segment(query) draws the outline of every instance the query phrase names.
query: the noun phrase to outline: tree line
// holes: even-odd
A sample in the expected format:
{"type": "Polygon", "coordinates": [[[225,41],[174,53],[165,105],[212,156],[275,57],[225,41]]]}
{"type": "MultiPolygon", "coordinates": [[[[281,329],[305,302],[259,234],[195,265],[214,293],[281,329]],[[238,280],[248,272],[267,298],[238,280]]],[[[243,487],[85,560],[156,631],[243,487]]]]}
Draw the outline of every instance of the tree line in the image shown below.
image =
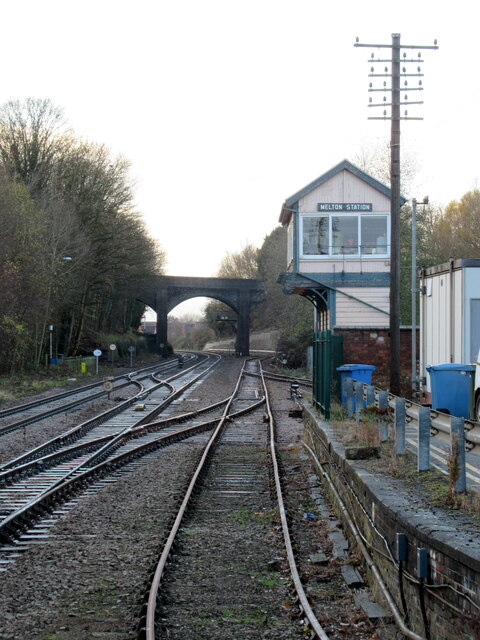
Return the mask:
{"type": "Polygon", "coordinates": [[[114,157],[105,145],[78,139],[69,127],[62,110],[46,98],[7,102],[0,109],[0,223],[2,230],[0,253],[0,372],[10,372],[26,367],[43,365],[50,354],[76,355],[99,345],[105,333],[128,333],[138,327],[145,307],[135,299],[151,276],[161,273],[164,260],[164,253],[150,236],[140,215],[133,205],[133,186],[129,173],[129,163],[122,157],[114,157]]]}
{"type": "MultiPolygon", "coordinates": [[[[129,162],[121,156],[113,156],[105,145],[76,138],[61,110],[49,100],[27,99],[7,102],[0,109],[0,221],[2,236],[0,249],[0,372],[10,372],[30,366],[37,367],[45,364],[51,354],[74,355],[91,351],[96,346],[107,346],[110,335],[134,336],[145,307],[135,299],[143,289],[148,289],[151,278],[161,273],[165,260],[164,253],[148,233],[140,213],[135,210],[129,162]]],[[[237,252],[226,254],[216,274],[220,277],[258,278],[265,281],[266,301],[253,312],[252,330],[277,329],[280,333],[279,349],[296,365],[301,364],[312,333],[312,315],[310,302],[298,296],[285,296],[277,279],[287,264],[286,229],[276,226],[258,249],[248,244],[237,252]]],[[[417,209],[417,265],[429,266],[454,258],[480,258],[480,191],[475,189],[445,207],[423,206],[417,209]]],[[[411,208],[407,203],[401,211],[401,319],[403,324],[410,324],[411,281],[411,208]]],[[[197,347],[213,337],[233,336],[235,323],[221,320],[232,317],[232,310],[213,300],[206,308],[203,328],[199,330],[197,347]]],[[[375,151],[355,160],[358,166],[388,185],[387,159],[375,151]]],[[[403,174],[407,181],[416,169],[411,163],[403,174]]]]}

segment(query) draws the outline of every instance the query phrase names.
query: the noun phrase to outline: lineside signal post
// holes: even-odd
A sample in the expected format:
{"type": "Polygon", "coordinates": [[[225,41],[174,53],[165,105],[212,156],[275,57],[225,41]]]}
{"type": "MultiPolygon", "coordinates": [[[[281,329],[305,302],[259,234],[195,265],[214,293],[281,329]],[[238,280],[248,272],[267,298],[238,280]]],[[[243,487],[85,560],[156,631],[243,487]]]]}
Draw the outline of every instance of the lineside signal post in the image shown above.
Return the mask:
{"type": "Polygon", "coordinates": [[[370,82],[369,92],[384,92],[383,101],[377,102],[370,98],[369,107],[384,107],[383,116],[369,117],[369,119],[391,120],[391,137],[390,141],[391,153],[391,251],[390,284],[390,392],[400,396],[400,232],[400,120],[420,120],[424,118],[409,116],[407,109],[400,113],[402,106],[423,104],[423,102],[409,99],[408,92],[423,90],[423,74],[419,65],[423,62],[420,50],[438,49],[436,39],[432,46],[400,45],[400,34],[394,32],[391,44],[360,44],[358,37],[354,46],[382,49],[390,49],[391,58],[376,57],[373,52],[368,62],[371,64],[369,78],[383,78],[383,86],[374,86],[374,82],[370,82]],[[401,60],[401,50],[417,50],[418,54],[409,58],[405,51],[401,60]],[[409,86],[410,78],[418,78],[418,86],[409,86]],[[400,96],[404,91],[403,102],[400,96]],[[403,79],[403,90],[401,86],[401,79],[403,79]],[[411,64],[418,65],[412,69],[411,64]]]}
{"type": "Polygon", "coordinates": [[[113,389],[113,382],[114,378],[110,376],[104,378],[102,386],[104,391],[107,392],[108,396],[107,394],[108,399],[110,399],[110,393],[113,389]]]}

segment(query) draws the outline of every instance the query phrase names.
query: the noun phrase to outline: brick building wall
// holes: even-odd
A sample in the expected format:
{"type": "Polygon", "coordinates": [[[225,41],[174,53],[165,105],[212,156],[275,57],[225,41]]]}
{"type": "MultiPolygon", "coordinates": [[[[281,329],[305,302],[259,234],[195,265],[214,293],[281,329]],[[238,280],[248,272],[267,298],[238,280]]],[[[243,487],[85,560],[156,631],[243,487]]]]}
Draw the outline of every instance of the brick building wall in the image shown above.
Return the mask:
{"type": "MultiPolygon", "coordinates": [[[[334,330],[335,335],[343,334],[343,359],[345,364],[367,364],[376,366],[372,379],[372,384],[383,389],[387,389],[389,384],[390,356],[390,341],[388,329],[339,328],[334,330]]],[[[400,334],[400,355],[402,395],[410,396],[411,386],[411,328],[403,328],[400,334]]],[[[418,356],[418,334],[417,336],[417,358],[418,356]]]]}

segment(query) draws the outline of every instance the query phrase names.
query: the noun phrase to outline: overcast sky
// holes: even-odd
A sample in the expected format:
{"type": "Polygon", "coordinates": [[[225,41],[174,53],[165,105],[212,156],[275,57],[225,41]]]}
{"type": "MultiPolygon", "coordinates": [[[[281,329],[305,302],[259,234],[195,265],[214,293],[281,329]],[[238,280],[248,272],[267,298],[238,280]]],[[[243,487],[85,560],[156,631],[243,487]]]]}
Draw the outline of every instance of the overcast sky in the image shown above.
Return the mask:
{"type": "Polygon", "coordinates": [[[143,213],[150,231],[167,253],[167,274],[212,276],[226,252],[239,251],[248,241],[258,246],[277,223],[282,201],[345,158],[352,160],[362,147],[389,144],[389,122],[367,120],[373,109],[368,109],[369,53],[379,51],[353,47],[354,42],[391,44],[391,33],[400,33],[402,44],[430,45],[438,38],[439,50],[424,53],[422,105],[415,112],[425,120],[402,122],[402,150],[415,157],[420,169],[410,197],[422,198],[428,194],[434,203],[445,204],[478,186],[480,135],[478,123],[480,84],[477,17],[474,3],[460,0],[453,4],[427,0],[382,1],[260,0],[85,0],[81,3],[52,0],[19,0],[2,5],[0,102],[24,97],[49,98],[63,109],[77,136],[105,144],[131,161],[138,209],[143,213]]]}

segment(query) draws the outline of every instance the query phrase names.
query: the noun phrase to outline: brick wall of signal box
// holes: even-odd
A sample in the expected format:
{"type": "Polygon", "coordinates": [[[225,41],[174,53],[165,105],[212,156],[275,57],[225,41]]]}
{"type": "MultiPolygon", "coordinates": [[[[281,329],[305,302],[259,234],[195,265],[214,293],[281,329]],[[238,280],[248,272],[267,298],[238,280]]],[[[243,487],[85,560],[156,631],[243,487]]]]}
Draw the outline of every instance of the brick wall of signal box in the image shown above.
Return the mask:
{"type": "MultiPolygon", "coordinates": [[[[390,366],[390,341],[388,329],[362,329],[358,328],[344,329],[338,329],[334,330],[334,334],[343,334],[343,359],[345,364],[362,364],[375,365],[376,369],[372,376],[372,384],[383,389],[388,389],[390,366]]],[[[406,392],[410,389],[411,373],[411,328],[405,328],[400,331],[400,360],[402,389],[404,386],[406,392]]],[[[418,334],[417,336],[417,358],[418,356],[418,334]]]]}

